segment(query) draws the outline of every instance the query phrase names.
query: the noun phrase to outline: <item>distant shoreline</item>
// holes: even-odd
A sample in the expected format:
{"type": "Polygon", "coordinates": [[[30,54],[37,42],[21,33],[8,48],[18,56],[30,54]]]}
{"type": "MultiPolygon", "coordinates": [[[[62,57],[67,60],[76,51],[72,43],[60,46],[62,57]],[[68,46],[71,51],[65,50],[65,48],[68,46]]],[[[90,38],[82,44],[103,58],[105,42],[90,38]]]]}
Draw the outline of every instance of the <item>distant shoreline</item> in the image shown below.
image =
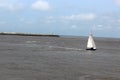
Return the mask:
{"type": "Polygon", "coordinates": [[[48,37],[46,36],[51,37],[61,37],[59,35],[49,34],[35,34],[25,33],[21,33],[9,32],[0,32],[0,35],[11,35],[24,36],[44,36],[48,37]]]}

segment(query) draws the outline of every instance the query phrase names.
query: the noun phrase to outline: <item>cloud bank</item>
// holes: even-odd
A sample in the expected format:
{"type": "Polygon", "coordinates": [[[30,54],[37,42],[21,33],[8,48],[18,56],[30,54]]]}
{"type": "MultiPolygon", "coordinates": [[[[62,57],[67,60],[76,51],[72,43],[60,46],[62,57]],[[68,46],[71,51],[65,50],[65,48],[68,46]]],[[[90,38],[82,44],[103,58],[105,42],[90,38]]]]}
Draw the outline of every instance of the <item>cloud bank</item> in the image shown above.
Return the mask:
{"type": "Polygon", "coordinates": [[[118,6],[120,6],[120,0],[115,0],[115,4],[118,6]]]}
{"type": "Polygon", "coordinates": [[[51,7],[49,3],[47,1],[43,0],[38,0],[32,4],[32,9],[35,10],[41,10],[46,11],[51,9],[51,7]]]}
{"type": "Polygon", "coordinates": [[[19,0],[0,0],[0,8],[4,10],[8,10],[13,11],[20,10],[25,8],[35,10],[47,11],[51,9],[51,7],[48,1],[44,0],[36,0],[31,3],[25,3],[25,1],[19,0]]]}
{"type": "Polygon", "coordinates": [[[0,0],[0,8],[6,10],[15,11],[16,10],[20,10],[24,8],[24,5],[23,4],[18,1],[20,0],[10,0],[12,1],[6,0],[0,0]]]}
{"type": "Polygon", "coordinates": [[[68,16],[62,16],[63,19],[74,20],[92,20],[96,18],[96,15],[94,14],[89,13],[91,14],[81,14],[68,16]]]}

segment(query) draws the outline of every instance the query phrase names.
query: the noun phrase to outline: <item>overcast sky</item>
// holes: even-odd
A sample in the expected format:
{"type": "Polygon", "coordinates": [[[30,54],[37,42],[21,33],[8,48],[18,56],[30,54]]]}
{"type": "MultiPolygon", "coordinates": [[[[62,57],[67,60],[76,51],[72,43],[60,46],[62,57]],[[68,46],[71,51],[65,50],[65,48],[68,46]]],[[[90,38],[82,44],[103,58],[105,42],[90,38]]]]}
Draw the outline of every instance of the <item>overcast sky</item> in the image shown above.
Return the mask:
{"type": "Polygon", "coordinates": [[[49,34],[68,35],[83,36],[87,36],[92,29],[92,31],[95,36],[102,37],[119,37],[120,39],[120,0],[0,0],[0,32],[15,32],[34,33],[49,34]]]}

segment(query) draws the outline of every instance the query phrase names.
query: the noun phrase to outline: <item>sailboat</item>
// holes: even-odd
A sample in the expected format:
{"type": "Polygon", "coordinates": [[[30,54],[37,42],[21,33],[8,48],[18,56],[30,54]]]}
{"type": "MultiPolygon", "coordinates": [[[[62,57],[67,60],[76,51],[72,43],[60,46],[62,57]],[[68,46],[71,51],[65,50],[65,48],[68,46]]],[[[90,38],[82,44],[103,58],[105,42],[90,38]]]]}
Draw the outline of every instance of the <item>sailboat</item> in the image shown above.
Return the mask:
{"type": "Polygon", "coordinates": [[[94,41],[92,33],[90,33],[87,44],[87,46],[86,50],[96,50],[96,46],[94,41]]]}

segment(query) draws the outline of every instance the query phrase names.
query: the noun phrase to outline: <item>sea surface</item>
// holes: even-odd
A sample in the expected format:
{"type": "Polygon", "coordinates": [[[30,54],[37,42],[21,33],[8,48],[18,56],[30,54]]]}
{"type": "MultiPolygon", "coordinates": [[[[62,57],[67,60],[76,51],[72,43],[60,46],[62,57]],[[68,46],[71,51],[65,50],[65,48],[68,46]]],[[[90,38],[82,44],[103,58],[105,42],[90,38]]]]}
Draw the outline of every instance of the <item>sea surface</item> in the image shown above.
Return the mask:
{"type": "Polygon", "coordinates": [[[64,37],[66,36],[58,37],[54,37],[34,36],[27,36],[7,35],[0,35],[0,80],[120,80],[120,39],[104,38],[94,38],[97,47],[97,51],[86,51],[85,48],[86,50],[87,37],[64,37]]]}

